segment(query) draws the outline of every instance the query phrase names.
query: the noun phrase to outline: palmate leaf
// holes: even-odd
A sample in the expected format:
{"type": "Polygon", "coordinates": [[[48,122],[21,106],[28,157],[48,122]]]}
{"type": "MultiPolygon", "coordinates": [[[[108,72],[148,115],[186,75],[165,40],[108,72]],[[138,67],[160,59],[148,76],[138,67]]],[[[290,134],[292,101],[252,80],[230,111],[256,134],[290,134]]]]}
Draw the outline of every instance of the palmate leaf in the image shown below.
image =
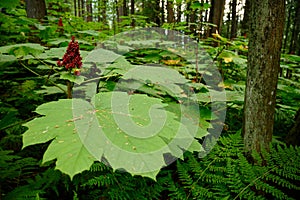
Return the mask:
{"type": "MultiPolygon", "coordinates": [[[[41,105],[36,110],[37,114],[46,115],[43,117],[37,118],[25,124],[25,126],[29,128],[23,135],[23,148],[35,144],[44,143],[52,140],[52,141],[44,155],[43,162],[45,162],[53,159],[57,159],[56,168],[69,175],[72,177],[76,174],[84,170],[89,169],[95,159],[91,155],[85,148],[76,132],[74,122],[75,118],[72,113],[72,100],[60,100],[57,102],[52,102],[41,105]]],[[[78,104],[84,104],[84,101],[74,100],[78,104]]]]}
{"type": "MultiPolygon", "coordinates": [[[[160,99],[141,94],[128,95],[126,92],[107,92],[97,94],[92,100],[93,103],[82,100],[75,99],[71,100],[61,100],[44,104],[38,107],[36,112],[44,116],[33,120],[25,124],[28,128],[23,137],[23,148],[30,145],[51,141],[49,146],[43,157],[43,163],[55,159],[56,159],[56,168],[72,177],[76,174],[88,169],[95,160],[102,161],[104,157],[105,160],[114,170],[119,169],[125,170],[133,175],[140,175],[149,177],[154,179],[161,168],[173,161],[165,156],[168,154],[181,159],[184,150],[197,151],[201,151],[201,145],[194,139],[194,135],[199,136],[198,128],[199,123],[187,122],[187,118],[182,117],[178,118],[177,114],[166,109],[164,104],[160,99]]],[[[203,137],[207,132],[203,131],[203,137]]]]}
{"type": "Polygon", "coordinates": [[[32,43],[26,43],[22,44],[17,44],[5,46],[0,47],[0,53],[3,54],[7,54],[16,56],[18,58],[23,56],[32,55],[36,56],[40,54],[44,51],[45,47],[42,46],[38,44],[32,43]]]}

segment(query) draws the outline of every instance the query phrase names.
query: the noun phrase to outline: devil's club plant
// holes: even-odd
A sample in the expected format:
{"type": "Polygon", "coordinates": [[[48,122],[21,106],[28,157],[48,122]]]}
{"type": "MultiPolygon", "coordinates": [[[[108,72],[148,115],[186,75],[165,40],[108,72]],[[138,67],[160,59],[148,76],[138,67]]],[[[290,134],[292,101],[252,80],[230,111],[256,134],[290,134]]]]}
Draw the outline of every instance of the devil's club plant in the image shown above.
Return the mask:
{"type": "Polygon", "coordinates": [[[71,41],[68,45],[67,51],[66,52],[63,57],[62,61],[58,60],[58,63],[57,61],[58,66],[64,66],[69,72],[73,72],[76,75],[80,75],[80,70],[82,66],[82,62],[81,61],[82,59],[80,55],[79,49],[79,45],[77,41],[75,41],[75,37],[73,35],[71,41]]]}
{"type": "Polygon", "coordinates": [[[68,98],[72,98],[72,90],[74,83],[76,79],[77,78],[73,76],[79,76],[80,74],[80,70],[82,67],[82,59],[80,55],[79,49],[79,45],[77,41],[75,41],[75,37],[73,35],[70,42],[68,45],[67,50],[62,59],[62,61],[60,60],[57,61],[57,65],[60,66],[65,67],[65,68],[67,71],[67,73],[63,73],[61,77],[63,79],[67,79],[68,93],[68,98]]]}

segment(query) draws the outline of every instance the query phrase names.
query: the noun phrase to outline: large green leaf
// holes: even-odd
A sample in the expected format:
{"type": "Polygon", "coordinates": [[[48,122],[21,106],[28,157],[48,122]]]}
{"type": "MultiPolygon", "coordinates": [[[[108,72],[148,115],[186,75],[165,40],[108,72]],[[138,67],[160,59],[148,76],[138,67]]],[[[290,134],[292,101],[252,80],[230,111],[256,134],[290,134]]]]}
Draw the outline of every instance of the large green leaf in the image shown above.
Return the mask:
{"type": "Polygon", "coordinates": [[[76,174],[88,169],[95,159],[100,161],[104,158],[113,169],[123,169],[134,175],[140,175],[150,177],[154,179],[160,169],[173,161],[164,156],[168,154],[178,158],[182,158],[184,150],[197,151],[202,150],[201,146],[194,137],[198,138],[207,134],[207,133],[202,127],[200,132],[198,116],[197,111],[192,111],[192,108],[182,108],[180,104],[174,104],[171,108],[167,109],[165,104],[159,99],[140,94],[129,95],[124,92],[107,92],[98,94],[92,99],[92,103],[82,100],[77,99],[46,103],[38,107],[36,112],[44,116],[33,120],[25,124],[28,128],[23,137],[23,147],[35,144],[51,141],[50,145],[44,155],[43,162],[56,159],[56,168],[68,174],[72,177],[76,174]],[[181,114],[185,110],[189,112],[181,114]]]}
{"type": "Polygon", "coordinates": [[[44,155],[43,162],[45,162],[53,159],[57,159],[56,164],[56,168],[68,174],[72,177],[76,174],[88,169],[92,164],[95,159],[90,154],[82,143],[76,131],[74,121],[78,119],[72,112],[72,102],[78,104],[85,104],[86,102],[79,100],[60,100],[57,102],[52,102],[41,105],[36,110],[37,113],[41,115],[46,115],[43,117],[37,118],[25,124],[28,129],[23,135],[23,148],[30,145],[48,142],[48,141],[52,140],[52,141],[44,155]]]}
{"type": "MultiPolygon", "coordinates": [[[[141,81],[143,84],[137,84],[133,82],[132,86],[128,85],[129,88],[134,89],[139,89],[139,87],[141,87],[145,84],[147,85],[154,86],[157,91],[165,92],[169,94],[171,96],[173,96],[177,98],[183,97],[187,97],[187,95],[184,91],[180,85],[184,85],[188,83],[188,80],[183,77],[178,71],[174,70],[164,67],[139,66],[138,66],[136,66],[123,75],[122,79],[127,80],[136,80],[141,81]]],[[[122,86],[123,83],[120,81],[118,87],[122,86]]]]}
{"type": "Polygon", "coordinates": [[[42,46],[38,44],[32,43],[25,43],[23,44],[19,44],[4,46],[0,47],[0,53],[2,54],[6,54],[13,55],[17,57],[20,57],[28,55],[32,55],[36,56],[40,54],[44,51],[45,48],[42,46]]]}

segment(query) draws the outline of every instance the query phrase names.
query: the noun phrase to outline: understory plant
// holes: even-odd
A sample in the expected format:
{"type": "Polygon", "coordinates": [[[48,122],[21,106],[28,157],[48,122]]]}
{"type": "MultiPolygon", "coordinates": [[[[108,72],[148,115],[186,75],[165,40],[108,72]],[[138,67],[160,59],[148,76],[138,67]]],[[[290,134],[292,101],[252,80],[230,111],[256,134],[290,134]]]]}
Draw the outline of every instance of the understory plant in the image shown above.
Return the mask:
{"type": "Polygon", "coordinates": [[[65,68],[67,72],[62,72],[60,78],[65,79],[67,79],[67,98],[71,99],[72,97],[72,89],[77,76],[81,75],[80,74],[80,70],[82,67],[82,59],[80,55],[79,49],[79,45],[77,41],[75,43],[75,38],[73,35],[70,42],[68,45],[66,52],[63,57],[61,62],[59,59],[57,62],[57,66],[63,67],[65,68]]]}

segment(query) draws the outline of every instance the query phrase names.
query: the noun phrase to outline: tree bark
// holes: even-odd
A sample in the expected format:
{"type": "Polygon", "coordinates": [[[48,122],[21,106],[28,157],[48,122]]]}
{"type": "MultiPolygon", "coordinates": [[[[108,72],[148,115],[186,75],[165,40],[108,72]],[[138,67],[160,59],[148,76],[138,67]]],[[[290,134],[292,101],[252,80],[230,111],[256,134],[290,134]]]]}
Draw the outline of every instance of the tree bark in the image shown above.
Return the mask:
{"type": "MultiPolygon", "coordinates": [[[[287,20],[285,24],[286,24],[285,27],[284,41],[283,48],[285,51],[286,54],[288,50],[287,49],[287,44],[289,36],[291,31],[290,32],[291,16],[292,16],[290,12],[286,12],[287,17],[286,15],[287,20]]],[[[287,6],[286,11],[290,10],[290,9],[292,5],[291,0],[288,0],[287,3],[286,8],[287,6]]]]}
{"type": "Polygon", "coordinates": [[[85,11],[84,7],[85,3],[84,0],[81,0],[81,14],[84,19],[85,17],[85,11]]]}
{"type": "MultiPolygon", "coordinates": [[[[135,0],[131,0],[130,3],[131,3],[130,8],[130,13],[132,16],[132,18],[135,13],[135,0]]],[[[132,19],[131,26],[134,27],[135,27],[135,21],[136,20],[132,19]]]]}
{"type": "Polygon", "coordinates": [[[93,13],[92,6],[92,2],[89,0],[90,1],[86,1],[86,5],[87,15],[86,21],[89,22],[93,21],[93,13]]]}
{"type": "Polygon", "coordinates": [[[276,90],[278,79],[278,74],[280,66],[280,52],[282,44],[282,40],[284,25],[284,0],[251,0],[250,19],[249,42],[247,74],[246,91],[244,103],[244,113],[243,132],[245,149],[247,154],[250,155],[254,151],[261,152],[262,149],[269,151],[269,146],[272,139],[274,119],[276,95],[276,90]]]}
{"type": "Polygon", "coordinates": [[[74,16],[77,16],[77,4],[76,6],[77,2],[76,0],[73,1],[74,5],[74,16]]]}
{"type": "Polygon", "coordinates": [[[167,15],[168,13],[167,18],[167,23],[171,23],[175,22],[174,11],[174,7],[173,0],[167,0],[167,15]]]}
{"type": "Polygon", "coordinates": [[[295,54],[296,54],[300,55],[300,22],[300,1],[298,0],[296,1],[295,10],[295,15],[292,35],[290,49],[290,53],[295,54]]]}
{"type": "Polygon", "coordinates": [[[231,25],[231,29],[230,33],[231,31],[230,37],[231,39],[236,38],[237,34],[237,19],[236,12],[237,0],[233,0],[232,3],[232,8],[231,12],[232,14],[231,25]]]}
{"type": "Polygon", "coordinates": [[[182,2],[181,3],[180,1],[176,3],[177,9],[177,14],[176,21],[177,23],[181,22],[182,8],[181,10],[182,2]]]}
{"type": "Polygon", "coordinates": [[[26,9],[27,17],[30,18],[40,19],[44,18],[47,13],[46,10],[46,5],[45,0],[26,0],[26,9]]]}
{"type": "Polygon", "coordinates": [[[300,107],[295,116],[295,123],[294,125],[288,134],[285,139],[285,143],[286,141],[287,145],[300,146],[300,107]]]}
{"type": "Polygon", "coordinates": [[[123,0],[123,7],[122,5],[123,9],[123,16],[128,16],[128,10],[127,6],[128,8],[127,4],[127,0],[123,0]]]}
{"type": "Polygon", "coordinates": [[[246,37],[249,29],[249,25],[247,24],[249,24],[250,16],[250,5],[251,1],[250,0],[246,0],[244,8],[244,17],[242,23],[241,22],[242,35],[246,37]]]}
{"type": "Polygon", "coordinates": [[[211,0],[211,6],[209,18],[209,22],[216,25],[218,27],[212,27],[212,28],[208,30],[207,36],[211,36],[212,33],[217,33],[215,32],[221,33],[222,21],[224,13],[225,5],[225,0],[211,0]]]}
{"type": "Polygon", "coordinates": [[[82,9],[81,0],[78,0],[78,5],[77,3],[78,7],[77,9],[78,13],[78,16],[81,17],[82,16],[81,9],[82,9]]]}
{"type": "Polygon", "coordinates": [[[165,1],[163,0],[161,2],[161,10],[160,8],[161,14],[161,24],[164,24],[165,22],[165,1]]]}

